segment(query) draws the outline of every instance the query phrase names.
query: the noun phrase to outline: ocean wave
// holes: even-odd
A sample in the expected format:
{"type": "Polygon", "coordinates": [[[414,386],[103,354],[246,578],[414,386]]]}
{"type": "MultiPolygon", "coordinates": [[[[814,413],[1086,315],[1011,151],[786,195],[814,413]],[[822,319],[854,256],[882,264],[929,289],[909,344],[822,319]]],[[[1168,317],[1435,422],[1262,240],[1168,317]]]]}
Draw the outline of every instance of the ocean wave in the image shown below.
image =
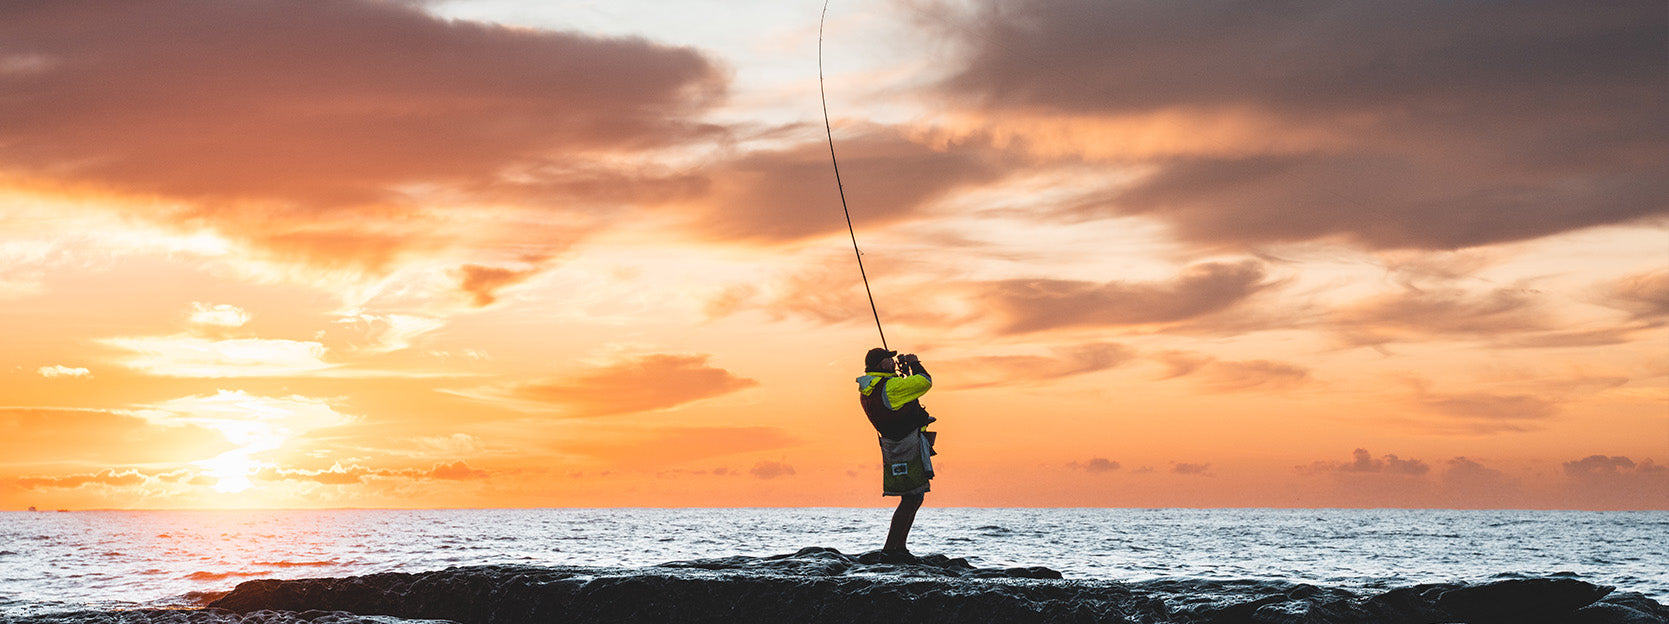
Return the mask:
{"type": "Polygon", "coordinates": [[[285,561],[263,562],[255,562],[251,565],[282,568],[299,567],[317,567],[338,565],[338,562],[333,560],[325,561],[285,561]]]}
{"type": "Polygon", "coordinates": [[[199,581],[214,581],[223,580],[240,577],[256,577],[267,576],[268,572],[249,571],[213,572],[203,571],[199,571],[187,575],[181,578],[188,580],[199,581]]]}

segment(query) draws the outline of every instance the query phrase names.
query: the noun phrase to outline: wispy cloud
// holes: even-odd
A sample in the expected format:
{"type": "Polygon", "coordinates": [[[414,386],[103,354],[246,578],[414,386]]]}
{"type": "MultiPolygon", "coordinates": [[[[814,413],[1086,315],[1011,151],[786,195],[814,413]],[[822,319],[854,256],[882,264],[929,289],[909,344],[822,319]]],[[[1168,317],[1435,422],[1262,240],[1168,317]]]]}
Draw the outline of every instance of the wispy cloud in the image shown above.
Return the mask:
{"type": "Polygon", "coordinates": [[[1195,378],[1208,388],[1218,392],[1235,392],[1265,390],[1285,391],[1307,385],[1313,381],[1309,368],[1292,363],[1267,360],[1224,361],[1212,356],[1195,352],[1169,351],[1154,356],[1168,368],[1162,379],[1186,377],[1195,378]]]}
{"type": "Polygon", "coordinates": [[[91,372],[88,368],[74,367],[70,367],[61,365],[39,367],[36,371],[40,376],[50,379],[55,378],[82,378],[91,376],[91,372]]]}
{"type": "Polygon", "coordinates": [[[959,387],[970,388],[1012,384],[1032,384],[1047,380],[1058,379],[1113,369],[1132,361],[1138,356],[1135,349],[1119,343],[1092,343],[1051,349],[1051,355],[1001,355],[979,356],[948,361],[944,364],[966,380],[958,382],[959,387]]]}
{"type": "Polygon", "coordinates": [[[1110,327],[1172,323],[1226,310],[1271,285],[1262,266],[1252,260],[1236,263],[1205,263],[1187,267],[1171,281],[1153,282],[1110,281],[1102,283],[1048,279],[1014,279],[982,285],[973,302],[989,310],[1002,321],[1001,330],[1007,333],[1022,333],[1069,327],[1110,327]]]}
{"type": "Polygon", "coordinates": [[[708,366],[708,355],[653,354],[625,360],[603,367],[535,381],[455,392],[461,395],[487,400],[508,401],[513,405],[536,410],[556,410],[573,417],[589,417],[615,415],[671,408],[700,400],[724,395],[758,385],[757,381],[737,376],[724,369],[708,366]]]}
{"type": "Polygon", "coordinates": [[[151,375],[173,377],[198,377],[211,378],[292,376],[326,370],[336,365],[323,361],[327,349],[318,342],[275,339],[246,338],[217,340],[187,335],[157,337],[123,337],[100,339],[100,343],[127,351],[131,354],[119,360],[123,366],[151,375]]]}

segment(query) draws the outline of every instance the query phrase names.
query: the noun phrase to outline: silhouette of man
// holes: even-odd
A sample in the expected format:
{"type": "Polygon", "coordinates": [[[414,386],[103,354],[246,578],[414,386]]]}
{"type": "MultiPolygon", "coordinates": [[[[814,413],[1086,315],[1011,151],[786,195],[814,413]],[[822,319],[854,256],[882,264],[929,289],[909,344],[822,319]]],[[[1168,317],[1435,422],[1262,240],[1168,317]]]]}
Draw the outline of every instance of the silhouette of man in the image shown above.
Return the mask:
{"type": "Polygon", "coordinates": [[[931,461],[934,433],[926,431],[926,426],[934,420],[920,404],[919,398],[932,388],[932,379],[915,354],[898,355],[896,351],[874,347],[865,356],[865,374],[857,379],[861,406],[877,432],[883,459],[883,496],[900,496],[900,501],[894,513],[883,552],[908,557],[906,539],[934,475],[931,461]]]}

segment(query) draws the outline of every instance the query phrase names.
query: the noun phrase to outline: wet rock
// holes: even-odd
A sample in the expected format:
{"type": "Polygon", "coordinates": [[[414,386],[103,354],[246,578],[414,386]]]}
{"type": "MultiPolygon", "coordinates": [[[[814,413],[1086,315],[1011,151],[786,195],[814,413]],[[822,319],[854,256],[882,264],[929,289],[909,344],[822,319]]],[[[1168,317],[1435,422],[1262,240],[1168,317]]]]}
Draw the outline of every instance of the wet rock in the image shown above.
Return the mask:
{"type": "Polygon", "coordinates": [[[1656,602],[1639,593],[1625,592],[1608,595],[1599,602],[1577,610],[1571,619],[1572,624],[1662,624],[1669,621],[1669,606],[1656,602]]]}
{"type": "Polygon", "coordinates": [[[1535,622],[1569,622],[1575,612],[1594,603],[1614,589],[1567,578],[1535,578],[1503,580],[1478,586],[1456,588],[1442,593],[1437,600],[1438,607],[1461,618],[1469,624],[1527,624],[1535,622]]]}
{"type": "Polygon", "coordinates": [[[1607,595],[1610,590],[1569,578],[1513,579],[1473,586],[1446,584],[1399,588],[1367,595],[1336,588],[1262,580],[1169,579],[1131,583],[1066,579],[1048,567],[979,568],[966,559],[940,555],[902,557],[899,553],[845,554],[833,549],[814,547],[766,558],[739,556],[672,562],[641,568],[478,566],[414,574],[389,573],[350,578],[248,581],[210,606],[249,618],[258,613],[348,613],[360,617],[421,618],[471,624],[517,624],[525,622],[682,622],[701,623],[910,621],[1181,624],[1404,624],[1561,621],[1582,624],[1669,624],[1669,608],[1638,594],[1607,595]]]}

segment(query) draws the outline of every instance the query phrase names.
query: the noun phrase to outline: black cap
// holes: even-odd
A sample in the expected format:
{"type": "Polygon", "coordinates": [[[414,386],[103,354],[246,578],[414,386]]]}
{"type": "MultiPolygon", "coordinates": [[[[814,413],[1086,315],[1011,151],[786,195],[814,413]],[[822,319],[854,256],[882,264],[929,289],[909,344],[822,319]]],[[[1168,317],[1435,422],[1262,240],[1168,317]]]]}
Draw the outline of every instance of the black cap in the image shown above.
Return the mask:
{"type": "Polygon", "coordinates": [[[870,349],[865,357],[865,366],[866,370],[873,370],[884,360],[896,356],[897,352],[878,347],[870,349]]]}

